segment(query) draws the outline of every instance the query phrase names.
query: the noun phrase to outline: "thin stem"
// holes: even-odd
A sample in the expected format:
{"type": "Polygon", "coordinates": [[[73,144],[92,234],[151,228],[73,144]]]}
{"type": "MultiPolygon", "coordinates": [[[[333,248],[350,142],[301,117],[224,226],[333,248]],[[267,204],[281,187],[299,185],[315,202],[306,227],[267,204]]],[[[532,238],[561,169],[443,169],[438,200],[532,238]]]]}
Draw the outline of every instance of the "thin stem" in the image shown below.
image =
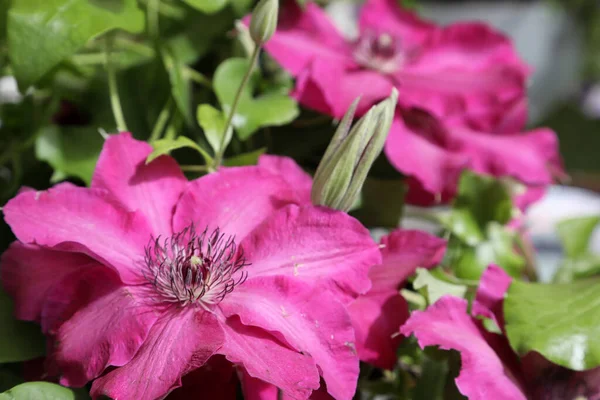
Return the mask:
{"type": "Polygon", "coordinates": [[[204,165],[183,165],[179,168],[184,171],[193,172],[207,172],[211,171],[211,167],[204,165]]]}
{"type": "Polygon", "coordinates": [[[284,396],[283,392],[279,387],[277,390],[277,400],[283,400],[284,396]]]}
{"type": "Polygon", "coordinates": [[[148,32],[150,37],[157,40],[159,33],[159,12],[160,0],[149,0],[147,4],[147,14],[148,32]]]}
{"type": "Polygon", "coordinates": [[[250,60],[250,64],[242,81],[238,89],[229,113],[221,138],[221,142],[218,151],[215,156],[215,165],[217,168],[221,164],[225,150],[225,142],[228,130],[231,124],[242,93],[251,75],[254,66],[258,58],[260,50],[260,46],[258,44],[254,49],[250,60]]]}
{"type": "Polygon", "coordinates": [[[114,66],[111,60],[112,41],[113,39],[111,35],[108,35],[106,41],[106,68],[107,72],[111,105],[118,131],[122,132],[124,131],[128,131],[125,121],[117,88],[116,73],[114,66]]]}
{"type": "Polygon", "coordinates": [[[151,143],[159,139],[168,121],[172,104],[172,99],[170,96],[169,98],[161,111],[159,115],[149,138],[149,142],[151,143]]]}
{"type": "Polygon", "coordinates": [[[199,84],[208,88],[212,89],[212,83],[210,79],[203,74],[199,72],[188,66],[183,65],[183,72],[191,79],[195,82],[199,84]]]}

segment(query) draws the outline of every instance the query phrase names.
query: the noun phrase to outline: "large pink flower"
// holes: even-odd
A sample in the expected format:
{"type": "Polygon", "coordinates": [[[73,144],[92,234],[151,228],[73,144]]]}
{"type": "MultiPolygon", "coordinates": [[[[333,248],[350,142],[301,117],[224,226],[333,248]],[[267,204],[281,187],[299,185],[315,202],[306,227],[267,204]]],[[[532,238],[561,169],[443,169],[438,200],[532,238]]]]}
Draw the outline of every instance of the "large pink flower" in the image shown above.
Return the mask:
{"type": "Polygon", "coordinates": [[[511,112],[507,114],[502,132],[483,131],[470,128],[455,122],[444,121],[421,109],[416,108],[406,109],[400,108],[394,121],[385,145],[385,152],[388,159],[394,167],[409,177],[408,182],[411,189],[408,194],[408,202],[422,204],[431,203],[436,197],[443,200],[452,198],[455,193],[459,177],[463,170],[470,170],[480,174],[501,177],[510,177],[532,188],[537,188],[536,192],[552,183],[555,177],[563,177],[564,173],[556,135],[552,130],[540,127],[523,133],[511,119],[511,112]]]}
{"type": "Polygon", "coordinates": [[[505,336],[488,332],[476,316],[482,316],[493,319],[500,328],[504,327],[502,312],[503,297],[512,279],[499,267],[492,266],[483,274],[472,310],[472,316],[468,313],[466,300],[450,296],[443,297],[425,311],[415,311],[400,331],[406,335],[414,334],[422,347],[436,345],[443,349],[453,349],[460,352],[462,363],[460,375],[456,379],[457,386],[461,393],[472,400],[485,400],[489,399],[504,400],[551,400],[583,398],[594,400],[600,400],[600,368],[581,372],[571,371],[551,363],[536,353],[530,353],[521,359],[512,351],[505,336]]]}
{"type": "Polygon", "coordinates": [[[108,395],[113,398],[156,399],[179,387],[182,376],[205,364],[212,356],[221,354],[251,376],[273,384],[294,398],[307,398],[320,384],[321,375],[334,399],[350,399],[354,394],[359,365],[355,350],[353,329],[344,305],[369,289],[368,267],[381,262],[380,251],[360,222],[341,212],[305,204],[294,187],[268,168],[259,166],[231,168],[188,182],[173,159],[165,155],[146,165],[145,160],[152,149],[147,143],[134,141],[128,133],[107,138],[89,190],[64,183],[44,192],[25,190],[7,203],[2,212],[18,239],[2,257],[2,283],[15,300],[17,318],[39,321],[54,344],[49,350],[49,363],[64,385],[81,386],[93,379],[92,396],[108,395]]]}
{"type": "Polygon", "coordinates": [[[319,7],[309,2],[303,11],[293,1],[288,1],[281,14],[276,34],[264,47],[285,69],[298,78],[295,95],[303,105],[340,118],[356,97],[362,96],[358,111],[362,113],[375,102],[389,95],[391,87],[398,87],[400,91],[399,104],[406,107],[418,107],[428,110],[438,117],[457,119],[477,128],[488,129],[495,127],[508,107],[524,98],[528,69],[519,58],[507,37],[482,23],[460,23],[442,27],[421,19],[414,14],[399,7],[396,0],[368,0],[361,10],[359,23],[360,35],[356,40],[345,40],[319,7]]]}

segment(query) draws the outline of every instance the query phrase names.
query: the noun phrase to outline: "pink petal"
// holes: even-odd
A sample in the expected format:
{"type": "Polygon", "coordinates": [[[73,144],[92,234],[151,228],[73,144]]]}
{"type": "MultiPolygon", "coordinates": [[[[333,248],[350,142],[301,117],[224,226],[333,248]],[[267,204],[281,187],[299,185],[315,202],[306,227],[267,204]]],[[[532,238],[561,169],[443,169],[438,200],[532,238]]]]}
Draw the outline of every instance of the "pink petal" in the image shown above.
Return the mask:
{"type": "Polygon", "coordinates": [[[409,48],[413,48],[420,45],[429,38],[430,35],[438,29],[435,25],[427,21],[421,19],[415,14],[401,8],[395,0],[368,0],[361,10],[359,22],[360,29],[362,33],[388,34],[400,39],[403,45],[409,48]]]}
{"type": "Polygon", "coordinates": [[[129,133],[123,133],[110,136],[105,142],[97,164],[91,184],[92,188],[105,189],[129,211],[139,211],[146,216],[155,236],[172,234],[171,220],[177,202],[186,185],[187,181],[175,160],[168,156],[161,156],[146,165],[146,158],[153,151],[152,146],[145,142],[133,139],[129,133]]]}
{"type": "Polygon", "coordinates": [[[310,356],[302,354],[291,349],[262,329],[243,325],[236,316],[228,319],[223,326],[226,337],[225,343],[218,353],[225,355],[228,360],[244,368],[251,377],[257,378],[280,388],[285,393],[296,399],[307,399],[313,390],[319,388],[319,376],[317,368],[310,356]]]}
{"type": "Polygon", "coordinates": [[[409,315],[408,305],[402,296],[395,292],[362,295],[347,307],[355,330],[357,351],[361,360],[367,362],[384,369],[393,369],[397,361],[396,350],[402,338],[398,333],[398,327],[405,322],[409,315]]]}
{"type": "Polygon", "coordinates": [[[50,289],[61,282],[64,278],[73,272],[100,264],[85,255],[51,250],[34,245],[28,245],[17,242],[13,242],[8,250],[2,254],[0,274],[3,287],[11,296],[15,302],[15,316],[19,319],[39,322],[43,305],[50,289]]]}
{"type": "Polygon", "coordinates": [[[105,395],[115,399],[152,399],[161,398],[181,384],[181,377],[190,371],[202,366],[222,345],[224,340],[224,334],[217,319],[210,313],[187,308],[188,309],[171,309],[166,311],[153,327],[144,343],[132,360],[123,366],[112,371],[94,381],[91,391],[93,397],[105,395]]]}
{"type": "Polygon", "coordinates": [[[250,279],[230,293],[221,304],[221,308],[226,316],[238,315],[243,324],[260,327],[280,337],[298,351],[310,355],[317,365],[326,383],[330,394],[337,399],[351,399],[355,392],[359,369],[359,361],[356,353],[353,328],[345,308],[333,298],[331,294],[289,277],[277,276],[250,279]]]}
{"type": "Polygon", "coordinates": [[[416,130],[407,125],[399,115],[395,118],[384,148],[385,154],[392,165],[403,174],[414,176],[422,186],[425,191],[435,194],[442,194],[449,191],[453,191],[462,169],[466,167],[469,161],[467,157],[459,153],[454,153],[445,148],[448,135],[436,119],[424,112],[411,112],[411,117],[418,119],[418,125],[415,123],[410,125],[417,125],[420,129],[416,130]]]}
{"type": "Polygon", "coordinates": [[[312,3],[306,4],[304,11],[294,2],[287,2],[280,14],[275,35],[265,44],[266,51],[285,69],[294,76],[298,74],[313,60],[319,59],[333,64],[348,65],[354,65],[351,55],[351,47],[340,34],[323,11],[316,5],[312,3]]]}
{"type": "Polygon", "coordinates": [[[61,325],[56,335],[57,345],[52,355],[53,361],[61,372],[60,383],[66,386],[80,387],[100,375],[109,366],[122,366],[130,361],[144,342],[157,317],[155,311],[146,303],[148,294],[143,287],[122,287],[118,281],[108,282],[96,281],[93,286],[86,285],[86,290],[92,290],[90,297],[94,298],[91,302],[77,312],[67,321],[61,325]]]}
{"type": "Polygon", "coordinates": [[[168,400],[178,400],[201,399],[201,398],[219,400],[235,400],[238,380],[234,372],[233,365],[221,355],[215,355],[209,359],[205,365],[189,373],[182,378],[182,386],[169,393],[168,400]]]}
{"type": "Polygon", "coordinates": [[[503,311],[503,303],[505,295],[513,279],[502,269],[495,265],[491,265],[483,272],[472,308],[472,313],[476,316],[480,315],[494,320],[502,330],[504,326],[503,311]]]}
{"type": "Polygon", "coordinates": [[[262,167],[275,174],[279,175],[293,188],[298,192],[298,196],[301,201],[301,204],[311,204],[312,177],[301,168],[292,158],[279,156],[267,155],[260,155],[258,162],[258,166],[262,167]]]}
{"type": "Polygon", "coordinates": [[[197,230],[201,231],[208,226],[210,231],[218,227],[222,232],[228,235],[235,235],[238,241],[244,238],[252,229],[263,221],[268,215],[287,204],[300,202],[297,192],[280,176],[274,174],[263,168],[255,166],[224,169],[192,181],[181,198],[175,213],[173,225],[176,232],[183,230],[193,222],[197,230]]]}
{"type": "Polygon", "coordinates": [[[11,227],[13,232],[21,242],[53,247],[58,250],[74,251],[83,253],[117,270],[124,282],[138,283],[142,277],[136,264],[143,259],[144,249],[150,238],[150,229],[142,214],[126,211],[106,198],[104,191],[76,187],[69,184],[60,184],[44,192],[24,192],[9,201],[3,209],[5,220],[11,227]]]}
{"type": "Polygon", "coordinates": [[[349,302],[359,294],[364,293],[371,287],[367,276],[369,268],[373,265],[380,263],[381,257],[378,247],[373,241],[367,229],[356,220],[344,213],[320,207],[301,207],[290,205],[271,216],[253,231],[241,244],[250,265],[247,269],[250,279],[259,276],[282,275],[291,276],[335,293],[340,301],[349,302]]]}
{"type": "Polygon", "coordinates": [[[444,296],[424,311],[415,311],[405,324],[401,328],[401,333],[407,336],[414,333],[421,347],[436,345],[443,349],[453,349],[459,351],[461,355],[462,365],[460,374],[456,379],[457,386],[461,393],[472,400],[513,400],[526,399],[525,395],[499,355],[488,341],[496,336],[485,331],[479,322],[467,314],[467,301],[450,296],[444,296]]]}
{"type": "Polygon", "coordinates": [[[405,106],[415,106],[424,108],[439,117],[457,117],[475,125],[479,129],[489,130],[495,128],[502,122],[507,109],[525,97],[525,81],[530,70],[519,58],[509,39],[502,34],[481,23],[459,23],[435,31],[416,55],[409,59],[395,75],[403,94],[398,101],[405,106]]]}
{"type": "MultiPolygon", "coordinates": [[[[282,399],[279,396],[277,387],[260,380],[252,377],[243,371],[240,374],[240,379],[242,384],[242,388],[245,400],[291,400],[293,397],[283,394],[282,399]]],[[[333,400],[333,398],[327,393],[325,385],[323,383],[318,390],[312,392],[309,398],[311,400],[333,400]]]]}
{"type": "Polygon", "coordinates": [[[553,182],[553,172],[562,170],[556,134],[552,130],[545,128],[536,129],[527,132],[499,135],[468,130],[467,128],[450,127],[452,135],[462,143],[460,152],[471,158],[470,169],[481,174],[489,174],[495,176],[510,176],[530,185],[545,185],[553,182]],[[519,151],[513,151],[517,147],[519,151]]]}
{"type": "Polygon", "coordinates": [[[337,118],[342,118],[353,101],[360,97],[360,101],[356,111],[358,115],[364,114],[375,103],[390,95],[392,89],[394,85],[391,79],[378,72],[370,70],[357,70],[351,71],[338,64],[331,63],[326,60],[316,59],[299,76],[294,91],[292,95],[302,104],[307,107],[330,115],[337,118]]]}
{"type": "Polygon", "coordinates": [[[369,274],[372,284],[369,294],[393,292],[397,292],[400,286],[409,276],[413,275],[418,267],[430,268],[440,263],[446,250],[446,241],[423,231],[396,229],[381,239],[383,263],[372,267],[369,274]]]}
{"type": "Polygon", "coordinates": [[[514,197],[513,198],[514,205],[522,211],[525,211],[531,205],[542,199],[545,196],[547,187],[542,186],[535,187],[527,187],[524,193],[521,194],[514,197]]]}

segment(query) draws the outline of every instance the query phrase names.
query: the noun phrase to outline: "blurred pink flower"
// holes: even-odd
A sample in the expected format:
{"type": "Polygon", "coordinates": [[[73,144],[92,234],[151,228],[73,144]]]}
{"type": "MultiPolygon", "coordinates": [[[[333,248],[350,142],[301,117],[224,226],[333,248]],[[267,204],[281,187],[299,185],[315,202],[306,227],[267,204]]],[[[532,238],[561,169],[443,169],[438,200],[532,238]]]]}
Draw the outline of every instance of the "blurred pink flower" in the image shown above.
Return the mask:
{"type": "Polygon", "coordinates": [[[525,206],[530,202],[557,178],[565,177],[556,134],[549,128],[539,128],[524,132],[517,128],[518,124],[511,120],[510,109],[503,124],[503,131],[483,131],[470,128],[453,122],[440,120],[429,113],[420,109],[411,109],[400,109],[391,129],[385,145],[385,152],[389,161],[396,169],[409,176],[408,182],[410,187],[407,200],[411,203],[422,204],[432,203],[436,199],[447,200],[454,196],[460,175],[463,170],[470,170],[478,174],[512,178],[530,188],[535,188],[528,197],[519,197],[519,206],[525,206]]]}
{"type": "MultiPolygon", "coordinates": [[[[63,183],[45,192],[25,190],[8,202],[2,211],[18,240],[2,255],[1,276],[4,287],[14,298],[17,318],[40,322],[52,343],[48,351],[51,371],[59,375],[61,384],[80,387],[92,380],[92,397],[106,395],[113,398],[158,399],[181,385],[181,377],[197,369],[215,355],[221,355],[251,376],[273,384],[294,398],[308,398],[323,378],[332,397],[339,399],[353,398],[359,370],[351,322],[344,305],[369,289],[368,269],[382,259],[378,248],[362,225],[344,213],[305,204],[294,187],[264,166],[229,168],[188,182],[173,159],[165,155],[146,165],[145,161],[152,149],[147,143],[134,140],[126,133],[107,138],[89,189],[63,183]]],[[[288,166],[289,161],[272,159],[288,166]]]]}
{"type": "Polygon", "coordinates": [[[265,46],[267,52],[298,80],[294,95],[303,105],[339,118],[343,115],[354,99],[362,95],[358,113],[364,112],[377,101],[388,96],[392,87],[398,87],[400,93],[399,104],[405,107],[417,107],[425,109],[438,117],[459,120],[475,128],[488,130],[496,127],[506,110],[525,97],[525,81],[529,73],[528,67],[520,60],[509,39],[483,23],[458,23],[445,27],[435,25],[400,7],[395,0],[368,0],[361,10],[359,21],[360,34],[357,40],[346,40],[319,7],[309,2],[302,11],[293,1],[288,1],[282,11],[276,33],[265,46]]]}
{"type": "Polygon", "coordinates": [[[512,350],[505,336],[487,331],[477,316],[493,319],[502,330],[504,326],[502,307],[504,295],[512,280],[500,267],[492,266],[484,272],[472,309],[472,316],[468,313],[466,300],[450,296],[444,296],[424,311],[415,311],[400,330],[405,335],[414,334],[421,347],[430,346],[456,350],[461,354],[462,367],[456,382],[459,391],[471,400],[527,400],[556,400],[582,398],[593,400],[600,400],[600,368],[579,372],[574,371],[552,364],[537,353],[530,353],[520,359],[512,350]]]}

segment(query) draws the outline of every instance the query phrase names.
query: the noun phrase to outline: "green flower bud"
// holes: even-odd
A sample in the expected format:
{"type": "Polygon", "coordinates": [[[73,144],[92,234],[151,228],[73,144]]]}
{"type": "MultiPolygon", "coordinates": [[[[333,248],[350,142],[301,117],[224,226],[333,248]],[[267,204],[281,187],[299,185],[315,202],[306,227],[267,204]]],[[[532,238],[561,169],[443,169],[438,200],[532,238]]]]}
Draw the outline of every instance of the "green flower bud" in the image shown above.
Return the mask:
{"type": "Polygon", "coordinates": [[[351,124],[359,99],[355,100],[341,121],[318,167],[314,178],[311,196],[313,203],[344,211],[350,210],[357,200],[368,173],[372,165],[381,152],[390,129],[394,114],[398,96],[398,90],[394,89],[389,97],[373,107],[350,129],[351,124]]]}
{"type": "Polygon", "coordinates": [[[273,35],[276,29],[278,16],[278,0],[260,0],[253,12],[252,15],[249,29],[251,37],[258,47],[270,39],[273,35]]]}

